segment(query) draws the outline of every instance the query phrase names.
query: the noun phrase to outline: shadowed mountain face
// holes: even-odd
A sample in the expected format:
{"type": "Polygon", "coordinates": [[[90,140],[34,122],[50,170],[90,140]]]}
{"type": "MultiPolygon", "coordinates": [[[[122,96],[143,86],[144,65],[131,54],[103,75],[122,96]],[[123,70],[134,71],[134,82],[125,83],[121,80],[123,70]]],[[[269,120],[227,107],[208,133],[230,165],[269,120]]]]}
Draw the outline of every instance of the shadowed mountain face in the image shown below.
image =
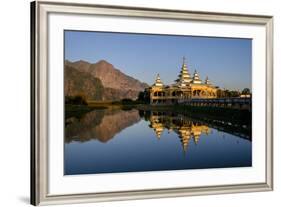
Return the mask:
{"type": "Polygon", "coordinates": [[[65,65],[64,76],[64,87],[65,95],[67,96],[71,96],[82,95],[88,100],[102,100],[104,91],[104,88],[101,82],[98,78],[93,77],[83,72],[80,72],[71,66],[67,65],[65,65]]]}
{"type": "MultiPolygon", "coordinates": [[[[76,94],[77,88],[82,88],[74,83],[80,82],[77,80],[81,77],[87,76],[89,78],[89,82],[93,81],[92,77],[93,78],[98,79],[102,85],[102,88],[98,86],[97,90],[101,90],[100,91],[101,96],[94,96],[89,94],[93,94],[92,90],[96,90],[87,86],[91,86],[91,83],[81,87],[85,89],[81,93],[91,100],[120,100],[124,98],[137,99],[139,92],[144,90],[148,85],[123,73],[112,65],[104,60],[102,60],[94,64],[92,64],[82,60],[75,62],[65,61],[65,77],[71,77],[67,74],[74,71],[67,70],[70,68],[74,69],[79,72],[75,76],[71,76],[72,80],[69,80],[69,78],[65,78],[65,96],[76,94]],[[72,84],[68,83],[72,81],[72,84]]],[[[97,84],[99,85],[98,81],[94,80],[97,84]]]]}
{"type": "Polygon", "coordinates": [[[74,141],[76,140],[81,142],[86,141],[93,139],[96,139],[102,142],[106,142],[113,138],[116,134],[120,132],[124,129],[140,121],[140,118],[138,110],[125,111],[115,110],[95,110],[84,115],[80,120],[73,117],[66,120],[65,135],[65,141],[68,142],[74,141]]]}

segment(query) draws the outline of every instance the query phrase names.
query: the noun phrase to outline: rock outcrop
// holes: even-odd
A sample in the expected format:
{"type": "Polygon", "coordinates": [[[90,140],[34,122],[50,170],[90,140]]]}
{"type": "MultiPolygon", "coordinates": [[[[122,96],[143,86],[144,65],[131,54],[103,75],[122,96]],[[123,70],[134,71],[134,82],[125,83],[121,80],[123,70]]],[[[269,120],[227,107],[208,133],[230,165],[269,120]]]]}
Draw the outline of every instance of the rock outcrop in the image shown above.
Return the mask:
{"type": "Polygon", "coordinates": [[[138,80],[123,73],[118,69],[117,69],[111,64],[104,60],[102,60],[94,64],[92,64],[82,60],[74,62],[65,61],[65,95],[72,95],[81,89],[83,89],[82,93],[83,92],[88,99],[93,100],[101,100],[105,101],[110,100],[120,100],[125,98],[134,99],[138,97],[139,92],[144,90],[148,85],[145,83],[143,83],[138,80]],[[73,70],[77,71],[75,76],[73,70]],[[94,84],[90,84],[93,80],[94,84]],[[74,80],[70,80],[71,77],[74,80]],[[101,82],[102,88],[100,85],[101,82]]]}

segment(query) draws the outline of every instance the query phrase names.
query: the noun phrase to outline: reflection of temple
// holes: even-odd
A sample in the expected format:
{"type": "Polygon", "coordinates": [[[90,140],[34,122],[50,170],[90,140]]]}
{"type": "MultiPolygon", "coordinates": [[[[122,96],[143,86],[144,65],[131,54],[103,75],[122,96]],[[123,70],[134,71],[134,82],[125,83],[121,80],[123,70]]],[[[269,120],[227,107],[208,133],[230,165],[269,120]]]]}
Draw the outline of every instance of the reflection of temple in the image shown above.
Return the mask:
{"type": "Polygon", "coordinates": [[[156,119],[154,122],[151,122],[151,126],[154,130],[157,137],[158,138],[160,139],[161,135],[165,128],[163,124],[162,123],[157,121],[156,119]]]}
{"type": "Polygon", "coordinates": [[[206,125],[192,121],[186,117],[177,115],[178,116],[168,116],[166,115],[162,112],[152,112],[151,116],[150,117],[150,126],[155,132],[156,136],[160,139],[161,135],[165,128],[170,132],[173,131],[178,135],[182,144],[183,150],[186,151],[188,147],[190,140],[193,139],[196,145],[199,141],[200,137],[202,133],[207,134],[211,133],[210,132],[210,128],[206,125]]]}
{"type": "Polygon", "coordinates": [[[217,87],[213,86],[207,76],[204,82],[200,79],[199,75],[195,69],[193,77],[191,77],[184,59],[183,62],[180,73],[177,79],[174,84],[166,86],[162,82],[158,73],[154,84],[150,87],[145,90],[149,93],[150,99],[150,104],[167,104],[178,103],[195,98],[217,98],[217,87]]]}

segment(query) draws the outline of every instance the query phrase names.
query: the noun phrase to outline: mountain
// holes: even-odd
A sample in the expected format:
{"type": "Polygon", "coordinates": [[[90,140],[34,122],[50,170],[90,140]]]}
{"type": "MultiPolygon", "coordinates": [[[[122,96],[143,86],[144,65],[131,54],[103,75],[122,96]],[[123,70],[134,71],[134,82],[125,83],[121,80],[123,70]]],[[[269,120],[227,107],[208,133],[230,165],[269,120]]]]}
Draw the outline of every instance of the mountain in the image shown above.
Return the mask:
{"type": "Polygon", "coordinates": [[[73,96],[80,95],[84,96],[87,100],[102,100],[104,91],[104,88],[101,81],[97,78],[90,76],[86,73],[82,72],[80,72],[76,69],[68,65],[65,65],[64,74],[64,86],[65,96],[73,96]]]}
{"type": "MultiPolygon", "coordinates": [[[[68,68],[74,69],[78,72],[76,77],[72,76],[76,81],[74,82],[80,82],[76,79],[79,79],[82,74],[83,77],[88,76],[89,80],[85,82],[91,81],[95,81],[94,85],[99,85],[99,81],[102,85],[102,90],[100,87],[96,89],[100,89],[101,96],[92,95],[95,94],[99,91],[90,87],[90,85],[84,86],[85,91],[83,92],[90,95],[86,97],[96,97],[90,100],[120,100],[124,98],[136,99],[140,91],[142,91],[149,86],[145,83],[143,83],[138,80],[123,73],[118,69],[117,69],[111,64],[104,60],[102,60],[94,64],[92,64],[82,60],[74,62],[65,61],[65,76],[68,76],[68,68]],[[94,77],[96,79],[90,79],[94,77]],[[92,92],[92,90],[96,92],[92,92]],[[97,79],[100,81],[95,80],[97,79]]],[[[65,86],[65,90],[66,95],[73,94],[71,89],[76,92],[77,87],[81,89],[81,86],[76,86],[75,84],[70,86],[69,92],[68,93],[65,86]]],[[[64,85],[70,85],[66,83],[66,79],[64,85]]],[[[74,71],[69,71],[72,73],[74,71]]]]}

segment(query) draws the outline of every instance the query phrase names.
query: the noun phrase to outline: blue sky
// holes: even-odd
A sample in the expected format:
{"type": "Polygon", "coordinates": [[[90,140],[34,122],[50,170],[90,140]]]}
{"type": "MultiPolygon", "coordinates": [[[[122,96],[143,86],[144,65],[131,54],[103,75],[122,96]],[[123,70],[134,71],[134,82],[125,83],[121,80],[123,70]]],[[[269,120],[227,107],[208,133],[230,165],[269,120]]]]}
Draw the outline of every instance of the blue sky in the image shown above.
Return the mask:
{"type": "Polygon", "coordinates": [[[222,88],[234,90],[246,88],[251,88],[252,49],[252,41],[249,39],[223,38],[214,38],[190,36],[161,35],[139,34],[77,31],[65,31],[65,59],[72,61],[83,60],[94,63],[100,60],[105,60],[109,62],[124,73],[149,84],[153,83],[158,72],[164,84],[172,84],[177,77],[182,63],[182,57],[185,56],[189,71],[193,75],[195,68],[203,81],[207,75],[213,84],[222,88]]]}

